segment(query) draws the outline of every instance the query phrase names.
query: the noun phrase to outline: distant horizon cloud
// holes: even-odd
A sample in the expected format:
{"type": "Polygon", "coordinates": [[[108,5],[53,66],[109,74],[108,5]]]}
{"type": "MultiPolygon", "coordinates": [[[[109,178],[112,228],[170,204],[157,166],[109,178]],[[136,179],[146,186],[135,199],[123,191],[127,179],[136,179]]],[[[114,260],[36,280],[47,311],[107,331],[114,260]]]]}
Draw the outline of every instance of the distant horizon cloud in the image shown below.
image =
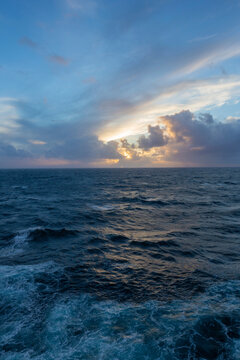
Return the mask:
{"type": "Polygon", "coordinates": [[[139,148],[143,148],[140,140],[148,141],[145,146],[144,150],[149,150],[153,148],[160,148],[164,147],[163,153],[160,152],[161,157],[165,162],[168,161],[178,162],[182,164],[202,165],[207,166],[224,165],[228,164],[240,166],[240,118],[233,121],[226,120],[225,122],[220,122],[214,119],[210,113],[203,113],[196,116],[188,110],[184,110],[176,114],[163,116],[160,119],[162,125],[162,129],[158,127],[148,127],[149,137],[139,137],[139,148]],[[152,138],[153,129],[157,130],[152,138]]]}
{"type": "Polygon", "coordinates": [[[240,166],[240,119],[228,119],[224,122],[219,122],[209,113],[202,113],[195,115],[187,109],[180,112],[170,115],[161,116],[159,120],[161,125],[148,126],[147,135],[141,135],[133,144],[126,139],[118,141],[102,142],[97,136],[86,133],[82,135],[75,126],[69,131],[65,124],[60,125],[52,125],[46,128],[32,127],[30,123],[23,122],[22,126],[26,134],[31,134],[32,139],[25,142],[23,146],[17,146],[10,142],[0,139],[0,166],[6,167],[6,159],[18,160],[20,164],[40,164],[44,168],[44,160],[47,168],[50,160],[52,167],[55,159],[58,167],[61,160],[64,167],[74,165],[85,166],[89,164],[90,168],[94,165],[121,167],[125,166],[132,167],[173,166],[240,166]],[[33,139],[37,134],[41,134],[41,140],[33,139]],[[62,132],[66,132],[64,142],[61,137],[62,132]]]}

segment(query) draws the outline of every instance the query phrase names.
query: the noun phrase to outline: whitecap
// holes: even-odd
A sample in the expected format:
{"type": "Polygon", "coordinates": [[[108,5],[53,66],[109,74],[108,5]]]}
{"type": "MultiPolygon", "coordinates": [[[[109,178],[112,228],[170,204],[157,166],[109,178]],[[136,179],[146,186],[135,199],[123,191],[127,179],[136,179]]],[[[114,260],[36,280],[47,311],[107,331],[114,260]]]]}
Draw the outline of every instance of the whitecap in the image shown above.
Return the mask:
{"type": "Polygon", "coordinates": [[[17,234],[13,237],[12,242],[10,245],[6,247],[1,250],[1,257],[10,256],[14,256],[14,255],[22,253],[27,245],[29,237],[29,236],[33,230],[41,229],[41,227],[32,227],[30,228],[21,230],[17,232],[17,234]]]}
{"type": "MultiPolygon", "coordinates": [[[[36,333],[32,334],[41,345],[42,352],[32,354],[30,347],[25,347],[20,354],[15,350],[5,354],[4,359],[30,359],[43,360],[54,359],[63,360],[68,359],[123,360],[146,359],[144,360],[195,359],[200,358],[196,351],[207,346],[208,339],[212,343],[219,330],[213,327],[218,323],[222,329],[228,331],[227,326],[224,322],[226,318],[235,321],[235,317],[239,312],[239,299],[240,281],[231,281],[214,285],[205,293],[187,301],[180,300],[169,302],[150,301],[143,303],[120,303],[116,301],[101,301],[93,296],[85,294],[63,294],[55,298],[52,302],[45,300],[46,305],[41,308],[36,302],[38,295],[35,276],[43,272],[49,275],[57,268],[51,263],[46,264],[10,267],[0,267],[3,278],[0,287],[1,292],[12,307],[13,313],[11,313],[6,324],[2,328],[1,344],[14,343],[15,339],[23,339],[29,331],[28,329],[36,329],[36,333]],[[205,337],[204,328],[208,325],[213,339],[205,337]],[[203,338],[202,342],[196,343],[199,333],[203,338]]],[[[225,348],[228,358],[232,360],[237,360],[239,355],[239,339],[226,336],[226,343],[222,344],[225,348]]],[[[219,360],[223,358],[220,353],[219,360]]]]}
{"type": "Polygon", "coordinates": [[[24,353],[14,352],[14,344],[16,344],[17,339],[24,339],[28,334],[30,327],[40,321],[42,310],[38,302],[39,295],[38,290],[39,283],[35,281],[37,275],[44,273],[52,274],[56,271],[57,267],[53,262],[46,262],[41,264],[29,265],[5,266],[0,266],[1,279],[0,286],[0,306],[1,310],[0,315],[1,326],[0,331],[0,348],[3,356],[2,348],[12,346],[13,352],[7,351],[4,355],[3,359],[25,359],[28,355],[29,349],[24,349],[24,353]]]}
{"type": "MultiPolygon", "coordinates": [[[[197,351],[209,351],[204,349],[208,341],[212,344],[211,338],[205,338],[205,327],[209,325],[213,341],[215,335],[218,342],[218,329],[214,329],[215,324],[220,324],[221,329],[225,331],[226,326],[224,319],[234,319],[234,313],[239,310],[239,301],[237,293],[240,288],[240,281],[233,281],[214,286],[205,294],[188,301],[174,301],[170,303],[161,303],[157,301],[149,301],[141,304],[127,303],[119,303],[115,301],[99,301],[86,294],[71,297],[64,297],[56,302],[49,314],[46,325],[45,334],[45,345],[48,350],[43,359],[54,357],[62,360],[67,358],[74,359],[80,357],[81,359],[122,360],[144,359],[149,360],[181,359],[185,358],[198,359],[197,351]],[[199,331],[203,337],[206,344],[197,343],[199,331]],[[186,355],[181,355],[184,350],[186,355]],[[184,349],[187,343],[188,348],[184,349]]],[[[239,340],[226,336],[226,343],[222,344],[232,360],[237,360],[239,352],[239,340]]]]}
{"type": "Polygon", "coordinates": [[[105,205],[95,205],[93,204],[88,206],[94,210],[99,211],[111,211],[117,208],[115,207],[117,206],[107,204],[105,205]]]}

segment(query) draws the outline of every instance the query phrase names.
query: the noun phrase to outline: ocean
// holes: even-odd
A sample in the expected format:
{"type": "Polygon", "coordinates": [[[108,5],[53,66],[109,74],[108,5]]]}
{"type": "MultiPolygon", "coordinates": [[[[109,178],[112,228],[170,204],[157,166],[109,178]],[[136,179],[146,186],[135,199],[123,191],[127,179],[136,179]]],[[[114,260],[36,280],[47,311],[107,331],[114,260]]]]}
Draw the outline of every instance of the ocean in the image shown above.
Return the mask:
{"type": "Polygon", "coordinates": [[[0,170],[0,220],[1,224],[0,257],[0,360],[34,359],[39,360],[149,360],[209,359],[228,360],[240,359],[240,168],[189,168],[185,169],[110,169],[0,170]]]}

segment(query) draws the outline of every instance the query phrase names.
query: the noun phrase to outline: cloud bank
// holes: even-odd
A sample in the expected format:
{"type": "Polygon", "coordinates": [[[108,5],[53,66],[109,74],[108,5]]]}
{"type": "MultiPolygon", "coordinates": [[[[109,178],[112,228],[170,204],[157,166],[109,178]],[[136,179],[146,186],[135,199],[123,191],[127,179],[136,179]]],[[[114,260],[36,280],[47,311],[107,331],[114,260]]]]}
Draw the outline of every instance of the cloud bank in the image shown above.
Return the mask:
{"type": "Polygon", "coordinates": [[[159,117],[157,125],[149,125],[146,134],[139,136],[133,143],[124,137],[118,141],[103,142],[98,136],[85,131],[78,123],[72,124],[53,124],[44,126],[34,125],[30,122],[19,119],[13,132],[0,134],[0,166],[5,167],[17,164],[31,166],[49,166],[93,166],[151,166],[240,166],[240,118],[227,118],[223,123],[217,120],[209,113],[201,113],[197,115],[187,110],[176,113],[159,117]]]}
{"type": "Polygon", "coordinates": [[[138,140],[139,148],[147,151],[154,150],[155,157],[160,156],[159,161],[164,160],[164,163],[175,164],[182,166],[218,166],[225,165],[240,166],[240,119],[235,119],[231,121],[220,122],[214,119],[212,115],[208,113],[200,114],[196,116],[188,110],[173,114],[160,117],[161,128],[158,126],[148,126],[148,137],[144,136],[140,136],[138,140]]]}

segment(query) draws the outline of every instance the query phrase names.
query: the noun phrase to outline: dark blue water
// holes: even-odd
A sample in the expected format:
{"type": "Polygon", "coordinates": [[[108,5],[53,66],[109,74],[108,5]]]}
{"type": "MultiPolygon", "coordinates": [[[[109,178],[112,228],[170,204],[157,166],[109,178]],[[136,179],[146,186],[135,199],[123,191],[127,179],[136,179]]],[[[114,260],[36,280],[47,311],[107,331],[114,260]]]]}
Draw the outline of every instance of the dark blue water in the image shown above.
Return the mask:
{"type": "Polygon", "coordinates": [[[129,360],[225,359],[229,360],[240,359],[240,169],[116,169],[108,170],[0,170],[0,215],[1,227],[0,252],[0,360],[36,359],[129,360]]]}

